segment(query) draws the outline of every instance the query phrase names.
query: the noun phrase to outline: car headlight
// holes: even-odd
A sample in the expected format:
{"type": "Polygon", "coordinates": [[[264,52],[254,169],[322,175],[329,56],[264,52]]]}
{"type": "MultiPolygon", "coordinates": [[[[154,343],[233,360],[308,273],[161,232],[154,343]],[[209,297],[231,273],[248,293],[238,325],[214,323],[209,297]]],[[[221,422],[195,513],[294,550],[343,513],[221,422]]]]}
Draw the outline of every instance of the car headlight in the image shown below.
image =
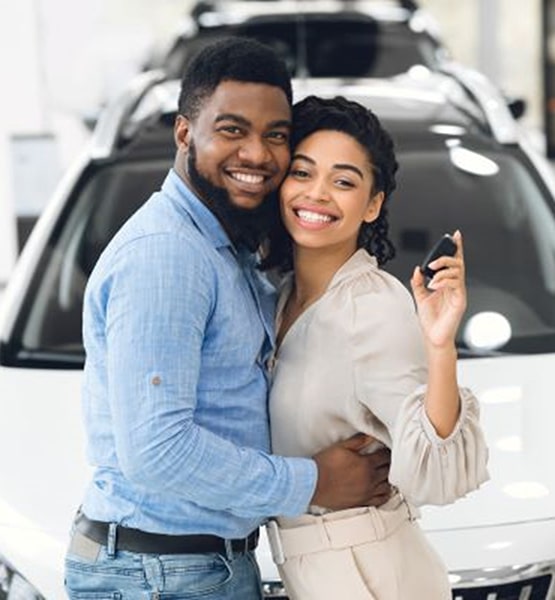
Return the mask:
{"type": "Polygon", "coordinates": [[[29,582],[0,558],[0,600],[46,600],[29,582]]]}

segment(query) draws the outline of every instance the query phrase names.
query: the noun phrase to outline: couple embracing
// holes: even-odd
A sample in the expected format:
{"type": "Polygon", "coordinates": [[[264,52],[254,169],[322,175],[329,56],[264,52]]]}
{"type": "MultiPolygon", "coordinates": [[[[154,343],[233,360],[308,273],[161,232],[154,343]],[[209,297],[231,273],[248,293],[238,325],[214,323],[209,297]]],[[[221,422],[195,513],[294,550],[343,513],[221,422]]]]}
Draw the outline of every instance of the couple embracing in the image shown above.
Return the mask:
{"type": "Polygon", "coordinates": [[[397,167],[392,140],[372,111],[343,98],[323,99],[311,96],[292,107],[291,81],[284,63],[268,48],[249,39],[231,38],[204,48],[193,60],[183,76],[174,131],[176,159],[162,186],[113,238],[96,265],[86,289],[83,320],[86,355],[83,410],[93,476],[76,516],[66,559],[66,588],[70,597],[254,600],[263,598],[255,553],[260,525],[267,524],[273,553],[291,600],[355,600],[450,599],[446,569],[418,526],[418,505],[451,503],[487,480],[487,455],[475,396],[457,383],[455,335],[466,305],[462,236],[455,231],[456,255],[437,259],[429,286],[416,267],[411,280],[414,301],[401,283],[381,268],[395,253],[388,235],[388,209],[397,167]],[[280,274],[279,297],[264,273],[270,270],[280,274]]]}

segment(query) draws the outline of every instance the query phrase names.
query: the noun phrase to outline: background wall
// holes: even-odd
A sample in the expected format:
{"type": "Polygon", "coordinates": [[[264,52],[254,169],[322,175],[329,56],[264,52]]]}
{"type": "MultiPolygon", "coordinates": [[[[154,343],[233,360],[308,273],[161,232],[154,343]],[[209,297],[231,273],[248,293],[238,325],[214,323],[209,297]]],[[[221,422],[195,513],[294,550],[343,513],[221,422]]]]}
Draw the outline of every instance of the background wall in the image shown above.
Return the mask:
{"type": "Polygon", "coordinates": [[[485,73],[507,94],[525,98],[528,103],[528,111],[524,121],[527,125],[537,128],[542,128],[542,110],[543,94],[541,52],[542,9],[541,0],[467,0],[455,3],[444,0],[420,0],[420,5],[432,14],[440,26],[443,38],[456,59],[485,73]]]}

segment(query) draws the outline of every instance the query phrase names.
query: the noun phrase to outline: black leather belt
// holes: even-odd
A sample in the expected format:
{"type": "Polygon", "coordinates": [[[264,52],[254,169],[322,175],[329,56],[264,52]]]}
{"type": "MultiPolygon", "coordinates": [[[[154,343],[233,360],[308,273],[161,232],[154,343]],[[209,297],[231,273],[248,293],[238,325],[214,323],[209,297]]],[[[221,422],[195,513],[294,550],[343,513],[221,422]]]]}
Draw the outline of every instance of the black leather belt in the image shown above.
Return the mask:
{"type": "MultiPolygon", "coordinates": [[[[226,555],[226,540],[220,537],[206,534],[190,535],[171,535],[151,533],[118,525],[116,531],[115,549],[147,554],[186,554],[217,553],[226,555]]],[[[78,513],[75,522],[76,529],[86,537],[102,545],[107,546],[110,523],[88,519],[83,513],[78,513]]],[[[229,540],[233,553],[245,553],[256,548],[259,536],[258,528],[246,538],[229,540]]]]}

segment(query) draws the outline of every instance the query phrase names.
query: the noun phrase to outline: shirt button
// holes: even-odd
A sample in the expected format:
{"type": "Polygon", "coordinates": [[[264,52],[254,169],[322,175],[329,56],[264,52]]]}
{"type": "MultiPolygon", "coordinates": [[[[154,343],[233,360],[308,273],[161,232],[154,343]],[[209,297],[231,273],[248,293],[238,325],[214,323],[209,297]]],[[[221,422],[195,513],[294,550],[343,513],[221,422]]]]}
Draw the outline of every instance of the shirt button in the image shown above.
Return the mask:
{"type": "Polygon", "coordinates": [[[154,376],[151,381],[152,385],[158,386],[159,385],[160,385],[162,381],[160,377],[158,376],[154,376]]]}

